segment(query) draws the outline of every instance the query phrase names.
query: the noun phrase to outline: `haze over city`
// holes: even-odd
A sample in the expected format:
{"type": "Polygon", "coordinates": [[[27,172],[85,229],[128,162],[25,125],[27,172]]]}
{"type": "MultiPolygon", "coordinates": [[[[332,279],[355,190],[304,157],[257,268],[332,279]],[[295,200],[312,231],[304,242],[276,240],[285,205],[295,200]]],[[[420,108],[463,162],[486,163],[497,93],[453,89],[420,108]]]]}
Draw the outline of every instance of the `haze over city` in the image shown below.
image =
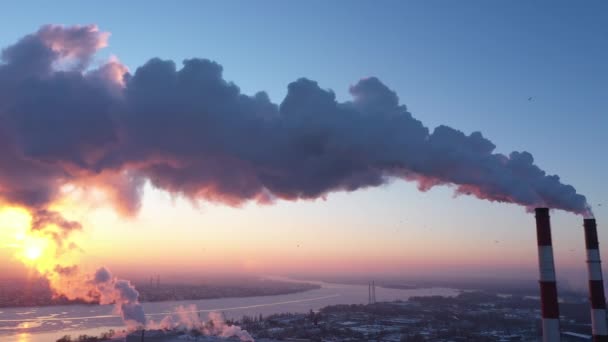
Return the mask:
{"type": "Polygon", "coordinates": [[[599,246],[608,246],[608,208],[607,161],[608,5],[596,0],[582,5],[566,2],[400,2],[396,1],[222,2],[37,3],[4,4],[7,15],[0,24],[0,238],[1,280],[47,279],[54,294],[77,300],[125,304],[119,313],[126,322],[146,323],[134,285],[145,284],[143,294],[153,299],[156,284],[237,283],[243,279],[302,280],[296,285],[267,284],[275,293],[259,293],[253,280],[251,296],[310,291],[318,281],[364,284],[369,280],[440,285],[486,283],[537,288],[539,258],[534,208],[550,207],[553,249],[559,290],[587,292],[586,246],[582,219],[597,219],[599,246]],[[110,282],[119,292],[103,292],[110,282]]]}

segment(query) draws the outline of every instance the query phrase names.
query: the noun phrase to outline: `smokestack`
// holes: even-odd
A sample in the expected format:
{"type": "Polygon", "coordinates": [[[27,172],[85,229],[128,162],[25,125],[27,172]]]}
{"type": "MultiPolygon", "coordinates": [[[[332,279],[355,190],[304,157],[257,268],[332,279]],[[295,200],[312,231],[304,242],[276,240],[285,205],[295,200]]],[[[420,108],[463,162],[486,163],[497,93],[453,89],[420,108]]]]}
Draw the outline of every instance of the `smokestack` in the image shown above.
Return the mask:
{"type": "Polygon", "coordinates": [[[539,268],[539,280],[541,300],[542,324],[543,342],[560,342],[559,316],[558,299],[557,292],[554,262],[552,246],[551,231],[549,212],[549,208],[535,208],[537,233],[538,248],[539,268]]]}
{"type": "Polygon", "coordinates": [[[584,225],[585,241],[587,253],[587,263],[589,283],[589,291],[591,307],[591,314],[593,341],[597,342],[602,341],[608,341],[608,330],[606,312],[606,302],[605,298],[598,239],[596,223],[595,219],[584,219],[584,225]]]}

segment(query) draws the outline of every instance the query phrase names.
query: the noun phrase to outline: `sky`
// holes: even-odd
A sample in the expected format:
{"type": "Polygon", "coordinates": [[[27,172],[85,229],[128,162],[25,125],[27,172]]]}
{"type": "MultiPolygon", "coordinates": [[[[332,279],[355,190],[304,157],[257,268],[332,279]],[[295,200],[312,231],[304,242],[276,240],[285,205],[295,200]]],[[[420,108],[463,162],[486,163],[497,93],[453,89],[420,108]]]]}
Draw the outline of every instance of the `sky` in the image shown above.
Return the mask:
{"type": "MultiPolygon", "coordinates": [[[[6,47],[45,24],[94,24],[111,34],[108,46],[97,54],[95,64],[115,56],[132,71],[154,57],[174,60],[178,65],[186,58],[204,57],[222,64],[225,78],[237,84],[245,95],[265,90],[272,101],[279,104],[287,93],[287,85],[302,76],[317,81],[322,88],[333,90],[340,101],[350,100],[349,87],[364,77],[376,76],[397,93],[403,105],[428,128],[444,124],[469,133],[480,131],[497,145],[497,152],[530,151],[538,165],[587,196],[598,222],[601,247],[608,246],[604,222],[608,222],[607,148],[608,108],[608,4],[600,1],[575,2],[389,1],[313,1],[304,3],[273,1],[104,2],[96,4],[79,2],[40,3],[23,1],[3,5],[6,16],[0,24],[0,47],[6,47]]],[[[246,204],[238,208],[207,202],[194,203],[146,185],[141,212],[126,219],[104,205],[82,206],[67,213],[84,224],[78,240],[84,252],[79,261],[83,265],[105,265],[125,276],[177,273],[216,274],[226,273],[330,275],[371,273],[410,276],[535,277],[537,264],[534,215],[513,204],[492,203],[467,196],[454,196],[453,188],[442,186],[420,193],[415,184],[397,180],[383,186],[350,192],[336,192],[318,200],[280,201],[272,205],[246,204]]],[[[586,272],[581,217],[571,213],[552,211],[552,223],[558,276],[586,272]]],[[[0,250],[1,258],[12,261],[1,267],[12,270],[20,267],[7,248],[0,250]]]]}

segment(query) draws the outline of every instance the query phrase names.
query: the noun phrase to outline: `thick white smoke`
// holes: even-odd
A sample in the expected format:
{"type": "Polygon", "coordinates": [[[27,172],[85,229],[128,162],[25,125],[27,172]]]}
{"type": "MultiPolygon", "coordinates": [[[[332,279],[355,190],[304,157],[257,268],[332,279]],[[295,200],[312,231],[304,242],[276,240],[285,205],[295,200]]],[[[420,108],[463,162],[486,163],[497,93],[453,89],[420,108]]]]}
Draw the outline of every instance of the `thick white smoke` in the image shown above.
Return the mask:
{"type": "Polygon", "coordinates": [[[143,308],[139,302],[139,293],[129,281],[115,278],[104,266],[97,270],[93,278],[90,282],[94,287],[94,293],[98,294],[100,304],[114,304],[116,313],[120,314],[127,327],[134,328],[145,326],[146,322],[146,318],[144,313],[143,308]]]}
{"type": "Polygon", "coordinates": [[[148,322],[147,329],[180,330],[189,332],[196,331],[204,335],[211,336],[216,336],[228,338],[235,337],[244,342],[254,342],[253,337],[245,330],[236,325],[231,325],[227,324],[221,314],[214,312],[209,313],[206,321],[201,320],[198,309],[195,305],[190,305],[186,306],[178,306],[172,315],[168,315],[159,322],[148,322]]]}

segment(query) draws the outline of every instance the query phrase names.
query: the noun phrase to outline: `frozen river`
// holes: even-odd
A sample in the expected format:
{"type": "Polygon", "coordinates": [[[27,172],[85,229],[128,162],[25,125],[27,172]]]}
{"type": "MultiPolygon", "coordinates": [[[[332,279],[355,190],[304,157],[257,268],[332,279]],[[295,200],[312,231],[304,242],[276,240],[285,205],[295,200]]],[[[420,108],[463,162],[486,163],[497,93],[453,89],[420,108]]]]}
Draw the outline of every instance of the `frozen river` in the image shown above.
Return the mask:
{"type": "MultiPolygon", "coordinates": [[[[113,313],[113,305],[70,305],[64,306],[14,308],[0,308],[0,340],[10,342],[54,342],[62,336],[68,334],[75,337],[81,334],[97,334],[112,329],[119,331],[124,329],[120,318],[113,313]]],[[[322,288],[293,294],[272,296],[216,299],[143,303],[148,320],[160,321],[164,317],[172,313],[179,305],[196,305],[202,316],[209,312],[223,312],[226,317],[239,319],[244,315],[267,315],[286,312],[306,312],[335,304],[362,304],[368,301],[368,285],[349,285],[325,283],[319,283],[322,288]]],[[[458,294],[459,290],[444,288],[427,288],[403,290],[376,287],[376,301],[405,300],[413,296],[427,296],[432,295],[453,296],[458,294]]]]}

